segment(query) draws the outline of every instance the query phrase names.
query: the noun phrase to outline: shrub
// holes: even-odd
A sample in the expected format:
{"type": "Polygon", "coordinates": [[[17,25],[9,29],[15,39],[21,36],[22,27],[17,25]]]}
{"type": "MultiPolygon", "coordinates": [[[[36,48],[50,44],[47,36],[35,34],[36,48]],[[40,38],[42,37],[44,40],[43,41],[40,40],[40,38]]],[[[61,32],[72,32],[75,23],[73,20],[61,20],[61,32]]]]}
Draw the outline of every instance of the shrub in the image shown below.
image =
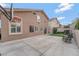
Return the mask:
{"type": "Polygon", "coordinates": [[[75,25],[75,29],[78,29],[79,31],[79,20],[78,18],[75,25]]]}
{"type": "Polygon", "coordinates": [[[53,34],[56,34],[57,32],[57,28],[53,28],[53,34]]]}

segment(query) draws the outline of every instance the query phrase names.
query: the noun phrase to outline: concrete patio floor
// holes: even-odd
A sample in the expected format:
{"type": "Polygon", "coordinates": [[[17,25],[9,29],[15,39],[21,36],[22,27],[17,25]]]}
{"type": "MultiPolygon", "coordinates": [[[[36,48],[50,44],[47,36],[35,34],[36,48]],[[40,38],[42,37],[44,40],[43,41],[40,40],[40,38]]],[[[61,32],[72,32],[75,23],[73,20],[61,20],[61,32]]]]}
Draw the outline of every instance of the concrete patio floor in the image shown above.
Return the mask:
{"type": "Polygon", "coordinates": [[[71,44],[65,43],[62,41],[62,37],[51,36],[45,35],[39,35],[37,36],[31,37],[18,40],[10,41],[2,43],[0,43],[0,52],[2,56],[78,56],[79,54],[79,50],[75,43],[74,39],[71,44]]]}

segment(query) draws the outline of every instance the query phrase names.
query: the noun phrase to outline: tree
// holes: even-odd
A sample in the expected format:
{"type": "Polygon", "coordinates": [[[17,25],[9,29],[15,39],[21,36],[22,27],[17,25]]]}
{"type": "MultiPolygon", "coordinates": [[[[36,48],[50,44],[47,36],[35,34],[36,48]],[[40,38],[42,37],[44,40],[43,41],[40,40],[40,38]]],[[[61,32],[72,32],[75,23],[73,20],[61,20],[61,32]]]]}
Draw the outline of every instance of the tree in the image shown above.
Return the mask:
{"type": "Polygon", "coordinates": [[[78,29],[79,31],[79,18],[77,18],[77,20],[75,24],[75,29],[78,29]]]}
{"type": "Polygon", "coordinates": [[[57,33],[57,28],[53,28],[53,32],[52,30],[53,34],[55,34],[57,33]]]}

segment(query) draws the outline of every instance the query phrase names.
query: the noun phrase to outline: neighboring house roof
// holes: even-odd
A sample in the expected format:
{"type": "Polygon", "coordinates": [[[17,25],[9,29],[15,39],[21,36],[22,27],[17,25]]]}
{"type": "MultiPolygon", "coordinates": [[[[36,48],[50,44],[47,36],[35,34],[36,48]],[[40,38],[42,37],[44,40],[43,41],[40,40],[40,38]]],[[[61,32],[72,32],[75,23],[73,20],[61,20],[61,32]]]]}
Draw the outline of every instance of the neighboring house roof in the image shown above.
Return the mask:
{"type": "MultiPolygon", "coordinates": [[[[43,10],[37,9],[29,9],[17,8],[13,8],[13,11],[17,12],[21,12],[19,11],[24,12],[28,11],[37,12],[42,12],[47,19],[49,19],[45,12],[43,10]]],[[[8,8],[4,8],[9,11],[11,10],[8,8]]]]}
{"type": "Polygon", "coordinates": [[[60,22],[58,21],[57,17],[54,17],[50,19],[49,22],[56,20],[57,23],[61,26],[60,22]]]}
{"type": "Polygon", "coordinates": [[[58,24],[59,22],[56,17],[52,18],[48,21],[52,21],[56,20],[58,24]]]}

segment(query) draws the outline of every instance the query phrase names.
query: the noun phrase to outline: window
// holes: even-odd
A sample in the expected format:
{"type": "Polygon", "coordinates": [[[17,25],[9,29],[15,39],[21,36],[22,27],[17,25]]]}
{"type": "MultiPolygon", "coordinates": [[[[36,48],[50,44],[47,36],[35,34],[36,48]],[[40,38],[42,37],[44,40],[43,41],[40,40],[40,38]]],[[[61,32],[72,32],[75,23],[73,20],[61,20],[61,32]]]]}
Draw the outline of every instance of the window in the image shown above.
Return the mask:
{"type": "Polygon", "coordinates": [[[10,34],[18,34],[22,32],[21,29],[21,23],[14,22],[10,22],[9,27],[10,25],[9,29],[10,27],[10,34]]]}
{"type": "Polygon", "coordinates": [[[34,13],[33,11],[33,15],[36,15],[35,11],[34,13]]]}
{"type": "Polygon", "coordinates": [[[11,33],[15,33],[16,31],[16,24],[11,24],[11,33]]]}
{"type": "Polygon", "coordinates": [[[38,27],[35,26],[35,31],[37,32],[38,31],[38,27]]]}
{"type": "Polygon", "coordinates": [[[43,28],[40,28],[40,31],[43,31],[43,28]]]}
{"type": "Polygon", "coordinates": [[[37,15],[37,19],[40,19],[40,17],[41,16],[37,15]]]}
{"type": "Polygon", "coordinates": [[[35,15],[38,23],[41,22],[40,16],[35,12],[33,12],[33,15],[35,15]]]}
{"type": "Polygon", "coordinates": [[[21,27],[19,26],[17,26],[17,32],[21,32],[21,27]]]}
{"type": "Polygon", "coordinates": [[[34,32],[34,26],[30,26],[29,28],[29,32],[34,32]]]}
{"type": "Polygon", "coordinates": [[[37,19],[37,22],[41,22],[40,16],[38,15],[36,15],[37,19]]]}
{"type": "Polygon", "coordinates": [[[17,16],[14,16],[11,22],[9,22],[9,34],[22,34],[22,22],[21,17],[17,16]]]}

